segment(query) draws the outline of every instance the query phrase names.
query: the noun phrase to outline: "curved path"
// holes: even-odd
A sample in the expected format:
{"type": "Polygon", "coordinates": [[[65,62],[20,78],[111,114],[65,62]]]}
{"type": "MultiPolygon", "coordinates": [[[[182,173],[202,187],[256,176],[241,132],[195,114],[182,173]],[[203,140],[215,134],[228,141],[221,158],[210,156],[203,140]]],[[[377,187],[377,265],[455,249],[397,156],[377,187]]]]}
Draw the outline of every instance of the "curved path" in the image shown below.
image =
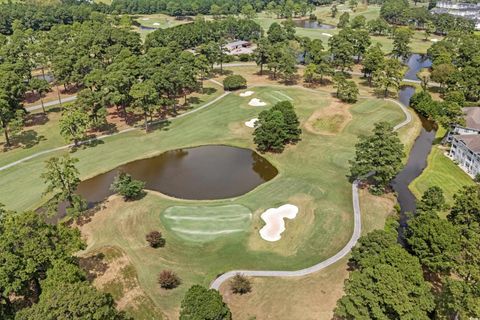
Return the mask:
{"type": "MultiPolygon", "coordinates": [[[[352,236],[346,245],[338,252],[333,256],[319,263],[301,270],[289,271],[261,270],[235,270],[227,272],[218,277],[211,283],[210,288],[218,290],[223,283],[234,276],[238,273],[246,276],[259,277],[292,277],[305,276],[321,270],[337,262],[347,255],[356,244],[361,234],[361,213],[359,201],[359,195],[358,190],[359,180],[355,180],[352,185],[352,194],[354,218],[354,228],[352,236]]],[[[396,103],[402,110],[406,116],[405,120],[394,127],[395,131],[409,124],[412,120],[412,116],[406,107],[397,100],[389,99],[385,100],[396,103]]]]}
{"type": "MultiPolygon", "coordinates": [[[[0,167],[0,171],[2,171],[22,163],[40,156],[46,154],[62,150],[67,149],[74,146],[74,144],[69,144],[63,146],[38,152],[26,157],[8,164],[4,166],[0,167]]],[[[175,117],[170,118],[152,122],[148,124],[154,124],[163,121],[167,120],[174,121],[177,119],[181,118],[199,111],[217,102],[222,99],[226,96],[231,93],[227,91],[218,97],[211,101],[195,109],[181,114],[175,117]]],[[[81,142],[80,145],[89,143],[96,140],[102,140],[106,138],[118,135],[124,133],[136,130],[143,129],[143,127],[133,127],[111,134],[103,135],[98,137],[81,142]]]]}

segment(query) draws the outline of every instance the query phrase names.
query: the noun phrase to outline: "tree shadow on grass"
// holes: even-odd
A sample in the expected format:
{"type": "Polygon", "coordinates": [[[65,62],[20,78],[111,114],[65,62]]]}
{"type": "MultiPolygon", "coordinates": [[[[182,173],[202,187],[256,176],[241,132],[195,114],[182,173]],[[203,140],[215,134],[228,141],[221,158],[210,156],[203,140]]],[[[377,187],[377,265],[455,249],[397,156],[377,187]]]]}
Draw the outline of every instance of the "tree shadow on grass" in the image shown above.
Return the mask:
{"type": "Polygon", "coordinates": [[[42,125],[46,124],[49,120],[48,116],[45,114],[41,113],[37,113],[35,114],[28,114],[25,119],[25,126],[28,127],[42,125]]]}
{"type": "Polygon", "coordinates": [[[172,122],[167,119],[163,119],[165,120],[160,120],[153,123],[149,124],[149,128],[148,132],[160,131],[165,130],[163,131],[168,131],[171,123],[172,122]]]}
{"type": "Polygon", "coordinates": [[[102,253],[98,253],[87,257],[79,257],[78,260],[79,266],[85,271],[87,280],[92,283],[94,279],[102,275],[106,272],[108,268],[108,263],[104,262],[105,258],[105,254],[102,253]]]}
{"type": "Polygon", "coordinates": [[[37,131],[31,130],[25,130],[18,134],[11,137],[11,146],[7,147],[4,142],[0,142],[0,146],[4,152],[15,149],[19,148],[28,149],[38,144],[42,141],[44,141],[47,139],[42,135],[38,135],[37,131]]]}
{"type": "MultiPolygon", "coordinates": [[[[202,92],[201,92],[202,94],[211,95],[217,92],[218,90],[218,89],[211,87],[204,87],[203,89],[202,87],[202,92]]],[[[190,98],[194,98],[196,97],[192,97],[190,98]]]]}

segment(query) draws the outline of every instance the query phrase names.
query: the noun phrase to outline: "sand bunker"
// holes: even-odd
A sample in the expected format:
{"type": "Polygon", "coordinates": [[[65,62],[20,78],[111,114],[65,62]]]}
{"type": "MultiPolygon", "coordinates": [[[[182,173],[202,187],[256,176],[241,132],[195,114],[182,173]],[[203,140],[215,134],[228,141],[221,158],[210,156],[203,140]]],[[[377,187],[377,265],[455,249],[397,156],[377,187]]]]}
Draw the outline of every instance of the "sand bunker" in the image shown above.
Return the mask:
{"type": "Polygon", "coordinates": [[[246,122],[245,121],[245,126],[250,127],[248,128],[253,128],[255,127],[255,123],[258,121],[258,118],[254,118],[250,120],[246,122]]]}
{"type": "Polygon", "coordinates": [[[238,94],[242,97],[247,97],[252,95],[256,92],[251,91],[248,91],[238,94]]]}
{"type": "Polygon", "coordinates": [[[434,38],[429,41],[433,42],[437,42],[440,40],[438,39],[434,38]]]}
{"type": "Polygon", "coordinates": [[[254,98],[250,100],[249,105],[251,106],[260,107],[265,106],[268,104],[264,102],[259,99],[255,98],[254,98]]]}
{"type": "Polygon", "coordinates": [[[298,212],[298,207],[290,204],[286,204],[281,206],[277,208],[271,208],[265,211],[260,217],[265,221],[265,225],[259,232],[262,238],[267,241],[273,242],[277,241],[281,239],[281,235],[285,230],[285,225],[284,218],[293,219],[295,218],[298,212]]]}
{"type": "Polygon", "coordinates": [[[153,23],[154,26],[160,26],[160,23],[154,22],[156,23],[153,23]]]}
{"type": "Polygon", "coordinates": [[[334,36],[328,33],[322,33],[322,35],[329,37],[333,37],[334,36]]]}
{"type": "Polygon", "coordinates": [[[146,21],[150,20],[150,18],[142,18],[142,21],[146,21]]]}

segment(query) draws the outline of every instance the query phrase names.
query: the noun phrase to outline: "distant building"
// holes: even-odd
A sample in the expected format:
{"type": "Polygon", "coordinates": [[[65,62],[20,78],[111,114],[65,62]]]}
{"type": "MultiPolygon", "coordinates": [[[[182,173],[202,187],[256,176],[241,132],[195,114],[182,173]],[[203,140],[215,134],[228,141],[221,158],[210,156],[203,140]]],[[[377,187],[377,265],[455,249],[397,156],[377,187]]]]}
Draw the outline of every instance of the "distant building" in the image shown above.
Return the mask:
{"type": "Polygon", "coordinates": [[[451,147],[448,155],[467,173],[474,177],[480,173],[480,107],[473,107],[471,108],[464,108],[466,124],[465,126],[455,126],[449,133],[447,137],[447,142],[451,143],[451,147]]]}
{"type": "Polygon", "coordinates": [[[450,14],[456,16],[461,17],[475,21],[475,28],[480,31],[480,3],[474,4],[476,3],[466,3],[450,1],[440,1],[436,3],[436,7],[431,10],[432,13],[437,14],[450,14]]]}
{"type": "Polygon", "coordinates": [[[227,50],[227,54],[232,55],[245,54],[249,54],[253,53],[253,50],[251,42],[242,40],[232,42],[228,43],[223,47],[227,50]]]}

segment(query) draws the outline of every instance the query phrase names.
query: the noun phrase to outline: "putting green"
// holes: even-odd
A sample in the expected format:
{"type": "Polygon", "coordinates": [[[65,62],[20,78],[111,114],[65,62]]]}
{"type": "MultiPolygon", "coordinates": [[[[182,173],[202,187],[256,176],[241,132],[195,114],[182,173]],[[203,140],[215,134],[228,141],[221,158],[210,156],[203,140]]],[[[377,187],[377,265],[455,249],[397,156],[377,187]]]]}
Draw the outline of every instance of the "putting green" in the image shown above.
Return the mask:
{"type": "Polygon", "coordinates": [[[163,225],[174,234],[183,239],[188,241],[201,242],[206,242],[214,240],[221,237],[248,231],[252,217],[251,211],[246,207],[242,205],[224,205],[222,206],[175,206],[167,208],[161,218],[163,225]]]}

